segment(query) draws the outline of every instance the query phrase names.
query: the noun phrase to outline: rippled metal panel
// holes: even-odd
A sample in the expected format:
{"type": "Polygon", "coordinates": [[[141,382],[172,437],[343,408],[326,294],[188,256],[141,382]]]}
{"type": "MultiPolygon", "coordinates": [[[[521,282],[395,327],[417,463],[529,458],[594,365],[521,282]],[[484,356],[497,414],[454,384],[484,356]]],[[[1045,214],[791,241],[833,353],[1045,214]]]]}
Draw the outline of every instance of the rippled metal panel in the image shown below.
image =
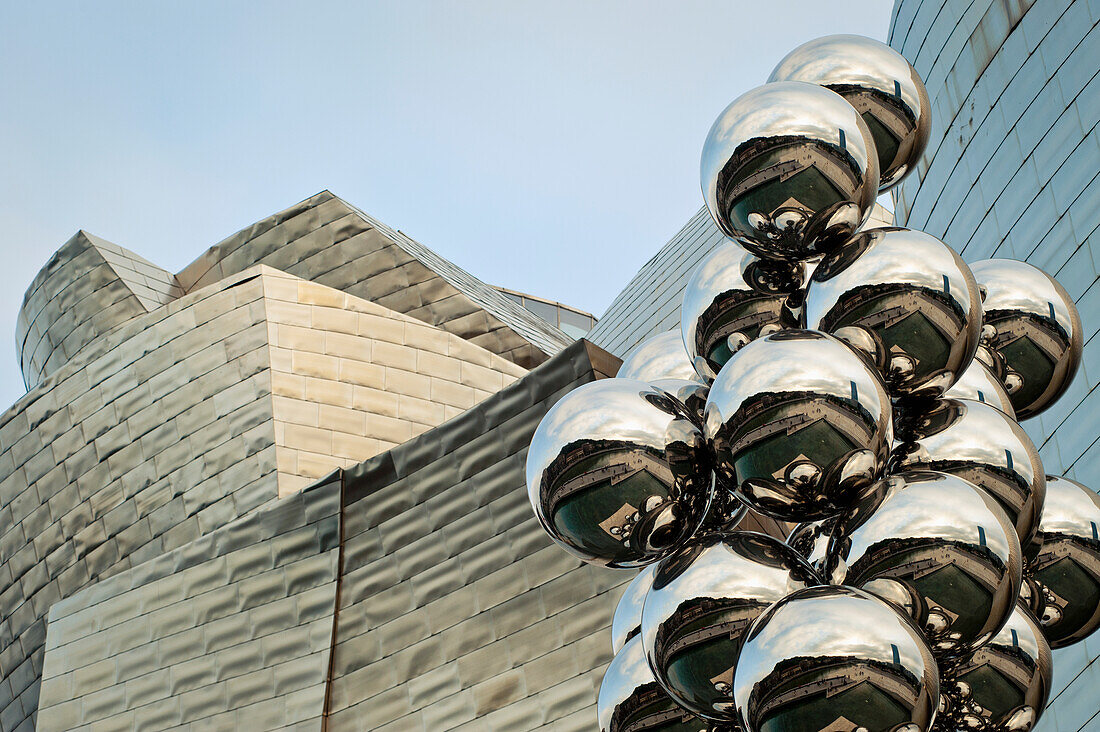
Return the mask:
{"type": "Polygon", "coordinates": [[[610,621],[619,592],[632,573],[601,570],[582,564],[551,543],[536,522],[526,497],[524,466],[527,445],[540,418],[554,402],[573,387],[616,372],[618,360],[581,340],[509,387],[447,423],[346,472],[344,549],[328,729],[424,730],[445,729],[591,729],[595,718],[594,701],[603,669],[610,660],[610,621]]]}
{"type": "Polygon", "coordinates": [[[69,361],[87,345],[118,325],[151,311],[180,296],[182,292],[174,276],[131,252],[80,230],[54,254],[29,287],[17,317],[16,343],[25,383],[29,389],[69,361]]]}
{"type": "Polygon", "coordinates": [[[203,728],[263,730],[321,729],[335,606],[339,545],[340,475],[313,487],[137,567],[100,582],[55,604],[49,614],[37,726],[38,730],[203,728]]]}
{"type": "MultiPolygon", "coordinates": [[[[1082,318],[1086,343],[1082,367],[1065,395],[1050,409],[1022,424],[1038,447],[1047,474],[1063,474],[1100,489],[1100,396],[1095,389],[1100,372],[1097,330],[1100,326],[1100,285],[1097,280],[1100,251],[1100,83],[1097,61],[1100,56],[1100,5],[1085,0],[937,2],[898,0],[890,28],[890,44],[910,60],[924,79],[933,102],[932,139],[916,174],[902,183],[895,193],[898,225],[921,229],[943,239],[969,261],[998,257],[1026,260],[1055,276],[1075,299],[1082,318]]],[[[1099,676],[1100,641],[1095,638],[1056,652],[1052,702],[1036,729],[1066,732],[1100,729],[1099,676]]]]}
{"type": "Polygon", "coordinates": [[[177,275],[186,292],[260,263],[336,288],[451,332],[527,368],[537,365],[573,340],[558,329],[401,232],[388,227],[326,190],[296,205],[256,223],[217,244],[177,275]]]}

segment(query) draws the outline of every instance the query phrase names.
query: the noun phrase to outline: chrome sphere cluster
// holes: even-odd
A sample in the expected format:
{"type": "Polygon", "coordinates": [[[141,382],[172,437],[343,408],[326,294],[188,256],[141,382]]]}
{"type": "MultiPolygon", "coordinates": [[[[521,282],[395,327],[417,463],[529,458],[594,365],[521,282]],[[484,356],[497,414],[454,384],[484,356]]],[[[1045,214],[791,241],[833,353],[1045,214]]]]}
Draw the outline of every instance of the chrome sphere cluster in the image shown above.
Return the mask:
{"type": "Polygon", "coordinates": [[[899,227],[863,229],[877,194],[894,186],[915,168],[929,136],[930,105],[923,83],[907,61],[883,43],[855,36],[830,36],[803,45],[779,62],[768,83],[741,96],[722,112],[705,140],[701,161],[702,191],[711,217],[728,239],[704,257],[685,286],[679,331],[655,334],[628,353],[618,377],[582,386],[558,401],[535,431],[527,460],[528,496],[543,527],[556,542],[593,565],[642,570],[622,595],[612,626],[614,656],[598,696],[600,730],[888,730],[892,732],[1030,730],[1045,710],[1052,677],[1051,649],[1079,642],[1100,627],[1100,496],[1071,479],[1046,475],[1035,446],[1017,421],[1042,412],[1067,390],[1081,357],[1083,329],[1074,302],[1052,277],[1021,261],[991,260],[968,266],[948,244],[928,234],[899,227]],[[766,516],[785,533],[775,537],[736,528],[747,511],[766,516]]]}

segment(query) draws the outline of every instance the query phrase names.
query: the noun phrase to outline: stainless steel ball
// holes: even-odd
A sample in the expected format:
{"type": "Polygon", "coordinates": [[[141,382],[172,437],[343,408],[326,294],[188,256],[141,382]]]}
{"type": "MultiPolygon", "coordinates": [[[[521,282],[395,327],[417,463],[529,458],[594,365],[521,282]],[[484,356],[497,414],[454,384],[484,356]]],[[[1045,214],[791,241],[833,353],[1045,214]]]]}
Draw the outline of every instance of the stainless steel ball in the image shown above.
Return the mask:
{"type": "Polygon", "coordinates": [[[626,642],[641,632],[642,609],[645,597],[652,585],[653,579],[658,563],[654,563],[643,568],[628,585],[618,602],[613,616],[611,632],[612,638],[612,651],[617,654],[626,642]]]}
{"type": "Polygon", "coordinates": [[[629,351],[624,358],[616,377],[647,382],[670,379],[703,382],[695,370],[679,329],[661,333],[648,337],[629,351]]]}
{"type": "Polygon", "coordinates": [[[1039,591],[1038,606],[1043,632],[1053,648],[1061,648],[1080,641],[1100,627],[1100,497],[1087,487],[1067,478],[1047,475],[1047,496],[1038,531],[1041,547],[1036,557],[1028,563],[1028,576],[1039,591]]]}
{"type": "Polygon", "coordinates": [[[871,133],[860,114],[841,95],[820,86],[796,80],[763,85],[740,96],[721,113],[707,136],[701,159],[701,184],[706,204],[719,229],[727,236],[741,241],[748,250],[771,259],[804,260],[829,250],[854,233],[869,217],[879,188],[878,159],[871,133]]]}
{"type": "Polygon", "coordinates": [[[687,408],[689,412],[696,420],[700,426],[704,418],[706,401],[709,395],[709,385],[703,382],[699,377],[691,380],[667,378],[655,380],[648,382],[655,387],[664,391],[674,397],[687,408]]]}
{"type": "Polygon", "coordinates": [[[938,656],[958,656],[972,651],[990,639],[1006,623],[1020,591],[1022,562],[1019,539],[1005,512],[990,495],[962,478],[942,473],[913,471],[890,476],[865,493],[849,515],[840,518],[831,538],[826,565],[828,579],[833,583],[861,587],[891,602],[913,617],[938,656]]]}
{"type": "Polygon", "coordinates": [[[694,416],[678,401],[664,391],[640,381],[616,378],[597,381],[578,387],[557,402],[542,419],[533,436],[526,463],[528,495],[540,523],[555,541],[585,561],[614,568],[639,567],[665,556],[693,534],[704,517],[712,495],[713,477],[710,454],[694,416]]]}
{"type": "Polygon", "coordinates": [[[825,562],[829,541],[836,519],[829,519],[822,521],[801,523],[796,526],[787,537],[786,544],[790,546],[812,566],[818,572],[824,574],[825,570],[825,562]]]}
{"type": "Polygon", "coordinates": [[[709,383],[713,381],[720,369],[739,348],[758,337],[797,324],[787,314],[784,306],[788,295],[802,286],[802,269],[800,265],[762,260],[735,242],[722,243],[709,253],[694,269],[684,290],[681,318],[682,346],[695,372],[709,383]]]}
{"type": "Polygon", "coordinates": [[[632,637],[615,655],[604,674],[597,700],[597,718],[600,732],[709,732],[710,724],[678,706],[656,681],[649,667],[639,637],[632,637]]]}
{"type": "Polygon", "coordinates": [[[706,408],[705,433],[714,450],[716,472],[753,509],[779,520],[794,522],[813,521],[837,515],[849,506],[860,489],[876,481],[886,466],[892,434],[890,402],[879,376],[854,352],[834,337],[814,331],[790,330],[766,336],[747,345],[728,362],[712,385],[706,408]]]}
{"type": "Polygon", "coordinates": [[[973,263],[972,271],[984,294],[984,324],[995,329],[990,344],[1006,365],[1005,385],[1019,420],[1025,420],[1041,412],[1055,402],[1068,388],[1078,368],[1083,348],[1082,324],[1075,302],[1058,282],[1041,270],[1025,262],[1003,259],[991,259],[973,263]]]}
{"type": "Polygon", "coordinates": [[[923,732],[931,725],[939,698],[937,666],[928,646],[910,620],[873,595],[848,587],[826,586],[797,591],[772,606],[755,621],[745,639],[735,675],[735,700],[749,732],[767,732],[774,730],[868,730],[902,732],[923,732]]]}
{"type": "Polygon", "coordinates": [[[806,290],[805,320],[808,327],[838,335],[879,363],[891,397],[925,398],[942,396],[970,364],[978,345],[982,324],[981,300],[974,277],[962,259],[948,245],[923,232],[895,227],[864,230],[824,258],[815,270],[806,290]]]}
{"type": "Polygon", "coordinates": [[[1052,684],[1053,662],[1051,648],[1041,631],[1037,618],[1023,605],[1018,602],[1007,623],[988,643],[969,655],[941,666],[941,696],[945,697],[945,712],[937,720],[936,728],[953,732],[957,729],[978,729],[988,732],[1027,732],[1032,729],[1046,708],[1052,684]]]}
{"type": "Polygon", "coordinates": [[[975,401],[944,399],[937,401],[917,418],[895,428],[895,439],[899,441],[892,454],[892,470],[932,470],[956,475],[984,489],[993,496],[1012,522],[1026,556],[1039,547],[1032,547],[1045,499],[1045,474],[1036,448],[1024,430],[1010,417],[995,407],[975,401]]]}
{"type": "Polygon", "coordinates": [[[988,404],[1000,410],[1015,421],[1016,417],[1011,400],[1000,379],[981,361],[976,357],[943,396],[951,398],[978,401],[988,404]]]}
{"type": "Polygon", "coordinates": [[[913,67],[901,54],[882,42],[858,35],[832,35],[809,41],[790,52],[772,72],[769,82],[794,80],[819,84],[837,92],[856,108],[869,128],[877,154],[880,173],[879,191],[883,192],[895,186],[913,170],[926,148],[931,128],[931,105],[925,85],[913,67]]]}
{"type": "Polygon", "coordinates": [[[737,721],[732,684],[742,637],[752,622],[769,606],[795,590],[822,582],[818,576],[798,554],[775,538],[751,532],[733,532],[723,536],[712,535],[688,545],[659,564],[644,604],[642,620],[642,641],[651,668],[662,685],[678,703],[696,714],[719,721],[737,721]]]}

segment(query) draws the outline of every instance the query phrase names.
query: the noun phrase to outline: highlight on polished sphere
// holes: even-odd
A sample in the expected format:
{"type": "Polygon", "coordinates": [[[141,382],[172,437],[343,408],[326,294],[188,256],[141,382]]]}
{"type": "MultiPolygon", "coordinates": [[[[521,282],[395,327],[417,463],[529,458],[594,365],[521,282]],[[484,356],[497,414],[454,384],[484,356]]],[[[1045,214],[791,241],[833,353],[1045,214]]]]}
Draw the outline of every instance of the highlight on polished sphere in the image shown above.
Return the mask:
{"type": "Polygon", "coordinates": [[[1053,649],[1062,648],[1082,640],[1100,627],[1100,497],[1086,486],[1067,478],[1047,475],[1047,496],[1037,536],[1042,548],[1028,564],[1027,575],[1039,593],[1036,602],[1043,632],[1053,649]]]}
{"type": "Polygon", "coordinates": [[[615,378],[588,383],[570,392],[549,410],[535,431],[527,458],[526,471],[529,499],[542,526],[554,540],[585,561],[615,568],[639,567],[663,557],[695,532],[707,511],[713,488],[712,462],[703,435],[687,408],[667,393],[644,382],[615,378]]]}
{"type": "Polygon", "coordinates": [[[771,605],[797,589],[822,583],[820,578],[796,552],[778,540],[759,533],[735,531],[724,536],[708,536],[692,543],[659,563],[644,604],[642,618],[642,642],[654,676],[679,704],[698,715],[722,722],[737,721],[733,692],[733,678],[742,638],[752,622],[771,605]]]}
{"type": "Polygon", "coordinates": [[[831,536],[826,563],[826,575],[829,582],[862,588],[890,602],[911,616],[937,655],[947,657],[969,653],[988,641],[1006,622],[1020,592],[1022,572],[1021,547],[1014,528],[1003,509],[985,491],[957,476],[929,471],[913,471],[887,477],[862,496],[851,512],[840,519],[831,536]]]}
{"type": "Polygon", "coordinates": [[[806,290],[805,321],[808,327],[837,335],[863,352],[880,367],[890,395],[896,398],[935,398],[943,395],[970,364],[978,345],[982,324],[981,300],[975,279],[962,259],[946,244],[923,232],[896,227],[863,230],[824,258],[815,270],[806,290]]]}
{"type": "Polygon", "coordinates": [[[990,259],[972,263],[972,272],[984,294],[984,324],[992,329],[991,347],[1005,366],[1003,380],[1019,420],[1025,420],[1040,413],[1054,403],[1068,388],[1079,365],[1083,349],[1082,325],[1076,305],[1063,286],[1041,270],[1025,262],[1003,259],[990,259]]]}
{"type": "Polygon", "coordinates": [[[1013,420],[995,407],[975,401],[944,399],[936,401],[931,408],[895,429],[897,443],[892,455],[892,470],[933,470],[958,476],[987,491],[1007,514],[1015,529],[1026,556],[1038,550],[1034,542],[1046,492],[1045,474],[1036,448],[1024,430],[1013,420]]]}
{"type": "Polygon", "coordinates": [[[1016,415],[1009,396],[1002,382],[979,357],[981,352],[980,345],[975,357],[944,396],[950,398],[977,401],[988,404],[1002,411],[1010,418],[1016,421],[1016,415]]]}
{"type": "Polygon", "coordinates": [[[599,732],[635,732],[641,730],[648,732],[708,732],[711,728],[709,723],[691,714],[675,703],[654,678],[647,662],[639,637],[635,636],[616,652],[603,677],[597,699],[597,718],[599,732]]]}
{"type": "Polygon", "coordinates": [[[849,587],[826,586],[797,590],[769,608],[755,621],[745,637],[735,676],[735,700],[747,730],[885,730],[919,732],[929,729],[939,701],[938,667],[924,639],[909,619],[875,596],[849,587]]]}
{"type": "Polygon", "coordinates": [[[682,339],[680,330],[670,330],[647,338],[630,350],[624,358],[616,376],[651,383],[658,380],[668,380],[703,381],[696,372],[682,339]]]}
{"type": "Polygon", "coordinates": [[[809,41],[790,52],[773,70],[768,82],[795,81],[815,83],[839,93],[858,111],[867,125],[874,141],[880,173],[879,191],[883,192],[895,186],[912,171],[927,145],[931,128],[931,104],[924,84],[911,64],[900,54],[885,43],[858,35],[832,35],[809,41]]]}
{"type": "Polygon", "coordinates": [[[860,489],[873,483],[886,467],[892,437],[891,404],[879,376],[857,354],[839,340],[817,331],[787,330],[761,338],[742,348],[723,368],[711,388],[706,409],[705,432],[714,452],[716,472],[751,508],[779,520],[792,522],[813,521],[838,515],[850,506],[860,489]]]}
{"type": "Polygon", "coordinates": [[[707,135],[701,158],[701,184],[706,204],[720,231],[762,257],[792,261],[804,260],[828,251],[853,234],[869,217],[877,194],[879,179],[878,159],[871,133],[860,114],[840,95],[819,85],[796,81],[769,83],[743,94],[722,112],[707,135]]]}
{"type": "Polygon", "coordinates": [[[986,644],[967,656],[940,664],[941,678],[941,710],[933,729],[948,732],[956,730],[984,730],[990,732],[1029,732],[1045,710],[1051,689],[1053,673],[1053,661],[1051,649],[1041,630],[1037,619],[1023,604],[1017,603],[1005,626],[986,644]]]}
{"type": "Polygon", "coordinates": [[[797,324],[786,312],[786,299],[802,286],[802,268],[798,264],[763,260],[735,242],[726,242],[713,249],[694,269],[685,287],[681,312],[681,343],[695,372],[709,383],[713,381],[721,368],[737,350],[754,339],[797,324]]]}
{"type": "Polygon", "coordinates": [[[617,603],[612,621],[611,636],[613,653],[618,653],[627,641],[641,632],[642,613],[644,600],[652,584],[654,575],[658,564],[654,563],[644,567],[629,584],[617,603]]]}

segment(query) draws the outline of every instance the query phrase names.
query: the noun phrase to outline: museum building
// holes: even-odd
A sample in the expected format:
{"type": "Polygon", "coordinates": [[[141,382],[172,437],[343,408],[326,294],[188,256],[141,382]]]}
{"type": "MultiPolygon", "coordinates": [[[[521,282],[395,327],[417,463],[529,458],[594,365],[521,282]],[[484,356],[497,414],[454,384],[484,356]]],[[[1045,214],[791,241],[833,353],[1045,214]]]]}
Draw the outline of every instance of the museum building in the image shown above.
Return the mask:
{"type": "MultiPolygon", "coordinates": [[[[29,392],[0,417],[0,730],[262,729],[343,730],[591,730],[598,683],[611,656],[610,617],[630,573],[591,568],[550,544],[531,512],[524,483],[525,449],[541,416],[572,387],[615,374],[622,356],[648,335],[679,326],[679,297],[692,267],[723,238],[702,210],[635,275],[598,321],[574,308],[487,284],[326,191],[229,236],[176,275],[82,230],[60,248],[30,285],[19,315],[15,346],[29,392]]],[[[916,66],[933,98],[931,142],[918,170],[895,191],[895,222],[939,236],[970,261],[999,256],[1028,260],[1057,277],[1078,303],[1085,329],[1084,363],[1069,391],[1056,406],[1025,423],[1049,472],[1100,486],[1100,398],[1092,394],[1100,369],[1094,336],[1100,325],[1100,131],[1100,3],[1077,0],[898,0],[888,40],[916,66]]],[[[1100,731],[1100,642],[1094,638],[1057,652],[1055,689],[1039,730],[1100,731]]],[[[871,225],[889,223],[891,214],[878,207],[871,225]]]]}

